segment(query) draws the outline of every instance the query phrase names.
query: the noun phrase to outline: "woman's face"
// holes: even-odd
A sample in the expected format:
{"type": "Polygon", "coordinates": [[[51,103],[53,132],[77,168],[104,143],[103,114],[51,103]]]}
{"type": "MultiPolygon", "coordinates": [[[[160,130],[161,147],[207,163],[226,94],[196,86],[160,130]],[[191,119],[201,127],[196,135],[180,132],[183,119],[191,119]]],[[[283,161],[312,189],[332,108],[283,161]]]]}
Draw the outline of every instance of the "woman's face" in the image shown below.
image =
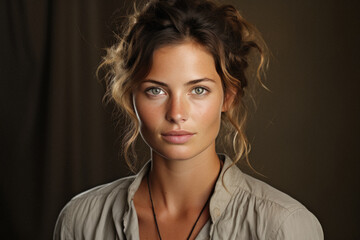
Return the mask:
{"type": "Polygon", "coordinates": [[[221,80],[215,68],[215,64],[211,55],[201,46],[191,42],[162,47],[153,53],[153,65],[148,74],[133,93],[133,104],[141,125],[141,134],[146,143],[150,146],[154,153],[169,159],[180,160],[193,158],[200,154],[215,154],[215,140],[219,131],[221,120],[221,112],[225,110],[223,106],[224,95],[221,80]]]}

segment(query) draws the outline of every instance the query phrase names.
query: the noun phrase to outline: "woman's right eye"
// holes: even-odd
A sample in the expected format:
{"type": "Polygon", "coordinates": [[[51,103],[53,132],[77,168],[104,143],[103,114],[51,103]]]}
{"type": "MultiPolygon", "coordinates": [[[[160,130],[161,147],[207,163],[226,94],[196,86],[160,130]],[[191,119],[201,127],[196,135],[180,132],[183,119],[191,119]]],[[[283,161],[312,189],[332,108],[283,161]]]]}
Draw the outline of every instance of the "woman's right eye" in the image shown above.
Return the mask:
{"type": "Polygon", "coordinates": [[[147,88],[146,93],[152,96],[164,95],[165,93],[161,88],[153,87],[148,89],[147,88]]]}

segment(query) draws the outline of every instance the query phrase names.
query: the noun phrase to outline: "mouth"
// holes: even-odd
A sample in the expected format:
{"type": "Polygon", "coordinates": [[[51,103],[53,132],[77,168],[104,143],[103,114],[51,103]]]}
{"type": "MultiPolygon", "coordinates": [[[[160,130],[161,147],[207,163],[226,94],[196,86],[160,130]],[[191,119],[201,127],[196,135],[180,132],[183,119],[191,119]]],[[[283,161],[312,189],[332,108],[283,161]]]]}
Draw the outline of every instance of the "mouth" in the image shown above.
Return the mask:
{"type": "Polygon", "coordinates": [[[170,132],[162,133],[161,135],[164,140],[169,143],[174,144],[183,144],[190,140],[191,137],[195,135],[195,133],[193,133],[185,131],[168,131],[170,132]]]}

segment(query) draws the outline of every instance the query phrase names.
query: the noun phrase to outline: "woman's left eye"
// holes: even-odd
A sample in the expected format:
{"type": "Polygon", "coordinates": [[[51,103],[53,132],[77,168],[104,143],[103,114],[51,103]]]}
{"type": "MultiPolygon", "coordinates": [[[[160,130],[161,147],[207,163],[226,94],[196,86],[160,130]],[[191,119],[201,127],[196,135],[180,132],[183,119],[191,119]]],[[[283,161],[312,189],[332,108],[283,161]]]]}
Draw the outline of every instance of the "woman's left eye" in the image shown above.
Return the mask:
{"type": "Polygon", "coordinates": [[[202,87],[195,87],[192,91],[192,93],[198,95],[202,95],[206,94],[206,93],[208,90],[202,87]]]}
{"type": "Polygon", "coordinates": [[[148,88],[146,91],[147,94],[151,96],[153,96],[164,95],[164,91],[160,88],[156,87],[150,87],[152,88],[148,88]]]}

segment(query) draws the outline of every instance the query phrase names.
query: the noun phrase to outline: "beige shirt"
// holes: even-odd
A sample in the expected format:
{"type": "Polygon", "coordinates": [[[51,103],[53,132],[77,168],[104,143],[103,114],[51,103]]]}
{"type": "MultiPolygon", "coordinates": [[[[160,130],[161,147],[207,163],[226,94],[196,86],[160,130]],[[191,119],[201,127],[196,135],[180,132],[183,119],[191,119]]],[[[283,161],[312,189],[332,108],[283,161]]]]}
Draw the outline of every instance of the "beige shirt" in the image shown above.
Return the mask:
{"type": "MultiPolygon", "coordinates": [[[[321,226],[316,217],[301,204],[287,195],[275,189],[267,184],[241,172],[238,167],[233,166],[225,172],[232,162],[226,155],[218,155],[225,161],[210,202],[210,218],[197,236],[195,240],[212,239],[222,239],[226,240],[235,239],[264,239],[268,240],[275,239],[297,240],[323,239],[323,234],[321,226]],[[223,175],[226,188],[224,188],[221,180],[223,175]]],[[[111,183],[94,188],[75,197],[67,204],[60,214],[55,228],[54,239],[97,239],[101,240],[116,239],[139,239],[139,232],[138,221],[133,199],[134,195],[150,166],[149,161],[137,175],[120,179],[111,183]]]]}

